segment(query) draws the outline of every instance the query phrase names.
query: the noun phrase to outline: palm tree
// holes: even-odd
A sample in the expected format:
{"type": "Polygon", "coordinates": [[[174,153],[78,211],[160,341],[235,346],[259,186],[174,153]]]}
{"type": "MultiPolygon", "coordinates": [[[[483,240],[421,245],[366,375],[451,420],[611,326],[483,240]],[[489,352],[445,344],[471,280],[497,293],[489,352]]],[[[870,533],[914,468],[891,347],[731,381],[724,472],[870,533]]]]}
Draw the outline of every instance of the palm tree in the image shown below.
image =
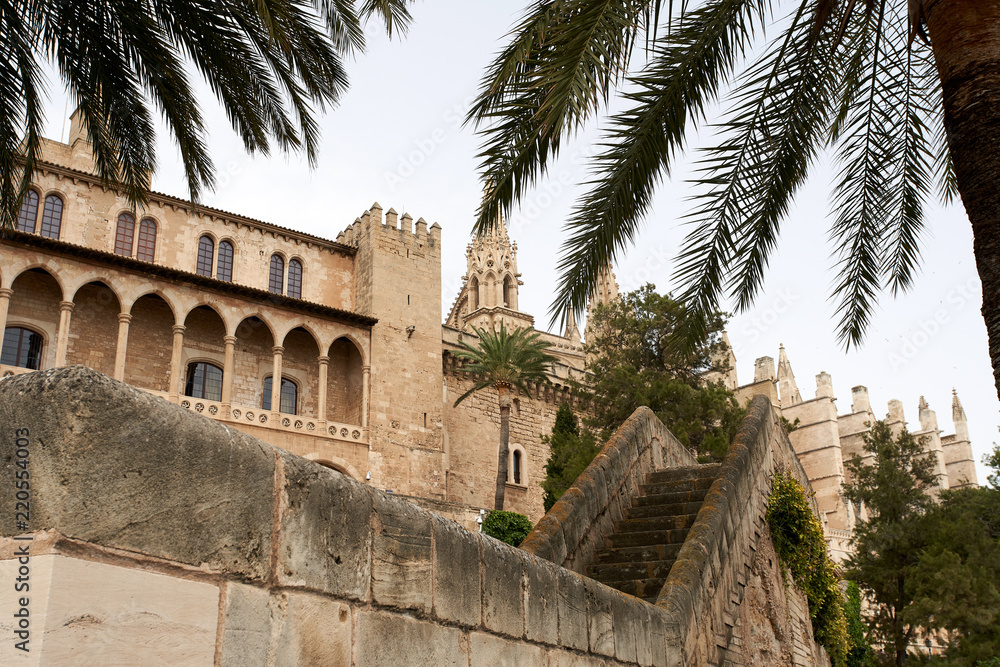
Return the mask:
{"type": "Polygon", "coordinates": [[[314,0],[313,6],[291,0],[11,0],[0,3],[0,201],[0,230],[12,228],[36,164],[43,121],[42,103],[46,94],[42,69],[46,60],[56,66],[73,100],[82,112],[99,175],[111,186],[123,189],[133,205],[145,203],[155,160],[155,131],[150,100],[163,117],[180,151],[192,200],[214,183],[214,168],[207,149],[203,117],[188,76],[188,68],[199,71],[223,107],[248,152],[267,154],[274,144],[285,150],[304,150],[311,164],[316,162],[319,138],[315,112],[336,103],[348,84],[342,59],[364,48],[363,22],[377,15],[389,30],[405,31],[411,21],[406,0],[314,0]]]}
{"type": "Polygon", "coordinates": [[[651,196],[693,127],[720,98],[729,106],[715,126],[717,141],[701,155],[689,236],[680,252],[676,275],[685,285],[683,297],[694,313],[708,314],[728,295],[739,309],[749,308],[757,294],[791,201],[820,153],[832,146],[841,172],[833,187],[839,338],[848,346],[861,343],[877,298],[885,288],[896,294],[910,287],[918,263],[925,204],[935,194],[947,202],[960,193],[973,227],[975,255],[982,283],[991,359],[1000,396],[1000,187],[1000,3],[983,0],[787,0],[707,0],[694,4],[656,0],[562,0],[533,3],[484,78],[469,120],[483,127],[483,176],[492,186],[480,209],[476,227],[483,230],[541,176],[565,139],[607,106],[611,94],[620,89],[629,107],[611,117],[592,167],[591,187],[572,212],[560,265],[560,288],[552,312],[581,311],[601,269],[633,240],[639,223],[650,211],[651,196]],[[633,66],[636,50],[647,57],[633,66]]]}
{"type": "Polygon", "coordinates": [[[556,359],[545,351],[550,347],[549,343],[540,339],[540,333],[530,328],[518,328],[509,333],[502,322],[499,331],[471,327],[480,340],[477,348],[464,341],[459,342],[463,349],[453,353],[458,358],[470,362],[459,370],[476,376],[474,385],[454,402],[456,407],[473,393],[492,387],[496,389],[499,398],[500,420],[500,443],[495,498],[495,510],[503,510],[508,467],[509,441],[509,423],[512,393],[519,391],[529,396],[528,383],[548,383],[547,373],[556,359]]]}

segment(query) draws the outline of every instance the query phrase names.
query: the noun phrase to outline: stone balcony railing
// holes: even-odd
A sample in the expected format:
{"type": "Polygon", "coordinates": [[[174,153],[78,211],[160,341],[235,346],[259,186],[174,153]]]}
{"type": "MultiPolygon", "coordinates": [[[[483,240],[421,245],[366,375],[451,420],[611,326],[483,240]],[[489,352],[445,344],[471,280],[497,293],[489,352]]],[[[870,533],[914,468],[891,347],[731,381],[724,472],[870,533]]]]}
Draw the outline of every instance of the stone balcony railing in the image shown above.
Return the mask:
{"type": "MultiPolygon", "coordinates": [[[[299,433],[322,438],[333,439],[366,445],[370,442],[368,428],[362,426],[317,419],[302,415],[276,413],[258,408],[233,404],[227,407],[220,402],[185,396],[171,397],[165,392],[140,388],[149,393],[216,420],[231,423],[252,425],[286,432],[299,433]]],[[[34,371],[29,369],[5,365],[0,365],[0,379],[34,371]]]]}

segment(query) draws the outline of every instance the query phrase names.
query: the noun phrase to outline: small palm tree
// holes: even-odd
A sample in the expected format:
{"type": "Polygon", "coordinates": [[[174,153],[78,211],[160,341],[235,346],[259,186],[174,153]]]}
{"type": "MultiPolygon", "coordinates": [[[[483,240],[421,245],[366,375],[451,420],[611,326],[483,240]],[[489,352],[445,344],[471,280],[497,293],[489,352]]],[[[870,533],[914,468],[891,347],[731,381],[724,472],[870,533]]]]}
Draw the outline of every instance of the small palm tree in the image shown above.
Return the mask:
{"type": "Polygon", "coordinates": [[[460,343],[464,349],[453,353],[456,357],[470,361],[460,370],[477,376],[475,385],[455,401],[456,406],[477,391],[493,387],[498,391],[501,425],[495,500],[495,510],[503,510],[508,464],[509,440],[509,421],[512,392],[520,391],[529,396],[527,383],[548,383],[547,373],[556,358],[546,352],[551,344],[540,339],[540,333],[532,329],[517,328],[510,333],[502,322],[499,331],[472,328],[480,340],[477,348],[464,341],[460,343]]]}

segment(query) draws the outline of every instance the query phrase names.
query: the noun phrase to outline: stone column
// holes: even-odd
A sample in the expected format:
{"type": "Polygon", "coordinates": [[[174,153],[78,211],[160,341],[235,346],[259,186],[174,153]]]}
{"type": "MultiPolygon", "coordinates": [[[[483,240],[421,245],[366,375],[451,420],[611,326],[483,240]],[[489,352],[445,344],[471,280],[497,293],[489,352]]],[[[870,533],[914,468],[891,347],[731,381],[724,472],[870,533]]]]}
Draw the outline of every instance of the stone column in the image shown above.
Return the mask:
{"type": "Polygon", "coordinates": [[[369,404],[370,390],[369,386],[370,382],[370,365],[363,365],[362,386],[362,398],[361,421],[361,427],[367,427],[369,422],[369,404]]]}
{"type": "Polygon", "coordinates": [[[119,381],[124,381],[127,348],[130,322],[132,318],[131,314],[123,312],[118,315],[119,325],[116,352],[114,371],[114,378],[119,381]]]}
{"type": "Polygon", "coordinates": [[[329,356],[322,355],[318,357],[319,372],[318,381],[318,402],[317,419],[324,422],[327,418],[326,416],[327,406],[327,389],[329,356]]]}
{"type": "Polygon", "coordinates": [[[170,381],[168,396],[169,400],[176,403],[180,393],[180,383],[182,375],[182,353],[184,342],[184,333],[187,328],[183,325],[175,324],[173,327],[173,342],[171,362],[170,381]]]}
{"type": "Polygon", "coordinates": [[[284,348],[281,346],[275,346],[272,348],[273,354],[272,388],[271,397],[271,410],[272,414],[277,415],[280,411],[280,396],[282,372],[282,361],[284,348]]]}
{"type": "Polygon", "coordinates": [[[9,304],[14,291],[10,288],[0,288],[0,337],[6,328],[6,324],[9,304]]]}
{"type": "Polygon", "coordinates": [[[69,330],[72,311],[75,305],[72,301],[60,301],[60,318],[57,335],[57,342],[54,367],[60,367],[66,364],[69,330]]]}
{"type": "Polygon", "coordinates": [[[224,337],[225,347],[225,351],[223,375],[223,384],[222,388],[221,401],[228,416],[229,410],[231,406],[231,399],[234,371],[234,362],[235,344],[237,340],[236,336],[228,335],[224,337]]]}

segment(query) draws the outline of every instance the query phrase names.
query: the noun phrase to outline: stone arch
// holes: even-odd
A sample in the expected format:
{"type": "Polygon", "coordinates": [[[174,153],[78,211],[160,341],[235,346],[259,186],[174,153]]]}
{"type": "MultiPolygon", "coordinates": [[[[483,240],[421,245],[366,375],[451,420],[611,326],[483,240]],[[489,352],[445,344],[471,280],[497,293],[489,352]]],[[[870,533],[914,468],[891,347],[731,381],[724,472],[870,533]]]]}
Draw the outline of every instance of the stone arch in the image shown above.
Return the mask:
{"type": "Polygon", "coordinates": [[[176,320],[175,310],[163,294],[157,290],[145,293],[134,300],[128,309],[132,317],[130,322],[124,376],[124,380],[129,384],[155,391],[170,392],[171,363],[173,342],[173,327],[176,320]]]}
{"type": "Polygon", "coordinates": [[[72,300],[75,305],[71,316],[66,358],[67,365],[78,364],[85,365],[106,375],[114,376],[119,326],[118,316],[122,311],[121,302],[116,292],[108,285],[106,280],[93,280],[82,285],[74,292],[72,300]]]}
{"type": "Polygon", "coordinates": [[[175,324],[182,307],[177,303],[172,294],[161,288],[154,288],[147,284],[138,287],[134,292],[124,294],[122,298],[123,311],[131,313],[134,306],[140,299],[149,296],[156,296],[166,303],[170,310],[175,324]]]}
{"type": "Polygon", "coordinates": [[[334,456],[321,456],[317,453],[313,452],[305,455],[303,458],[346,475],[357,481],[361,482],[365,481],[355,467],[342,458],[334,456]]]}
{"type": "Polygon", "coordinates": [[[231,314],[219,306],[218,304],[207,299],[201,299],[175,308],[175,314],[178,318],[178,323],[186,325],[188,319],[192,313],[200,308],[206,308],[214,312],[222,322],[227,335],[233,328],[231,314]]]}
{"type": "Polygon", "coordinates": [[[273,327],[265,320],[257,315],[248,315],[241,320],[235,329],[235,345],[233,367],[233,382],[232,403],[260,408],[263,400],[264,378],[273,374],[274,358],[273,348],[277,345],[273,327]]]}
{"type": "Polygon", "coordinates": [[[320,347],[316,336],[305,328],[300,326],[289,331],[281,340],[283,349],[282,376],[291,380],[297,384],[298,414],[306,414],[313,411],[314,407],[318,405],[317,400],[319,389],[319,375],[318,358],[320,354],[320,347]]]}
{"type": "Polygon", "coordinates": [[[185,394],[189,364],[193,362],[206,362],[225,369],[225,338],[227,330],[225,320],[219,311],[212,304],[204,303],[189,310],[184,318],[184,342],[178,384],[178,393],[185,394]]]}
{"type": "Polygon", "coordinates": [[[55,364],[58,330],[60,319],[60,304],[64,299],[64,287],[57,276],[41,264],[30,265],[18,272],[11,282],[12,295],[10,299],[5,327],[17,326],[30,329],[42,335],[43,339],[43,347],[40,364],[41,369],[52,368],[55,364]]]}
{"type": "Polygon", "coordinates": [[[327,400],[327,418],[333,421],[350,424],[362,424],[363,378],[363,357],[359,346],[347,336],[341,336],[332,343],[328,351],[329,360],[327,400]]]}
{"type": "Polygon", "coordinates": [[[104,286],[112,293],[120,306],[124,301],[123,297],[119,289],[108,280],[106,276],[95,271],[92,271],[77,277],[73,282],[75,286],[71,287],[72,295],[69,300],[75,301],[80,291],[85,287],[92,285],[99,284],[104,286]]]}
{"type": "Polygon", "coordinates": [[[59,296],[60,300],[67,300],[66,296],[69,292],[63,274],[62,268],[50,260],[51,258],[46,257],[27,262],[22,266],[12,271],[13,275],[12,284],[21,276],[29,272],[42,272],[46,274],[55,282],[59,289],[59,296]]]}

